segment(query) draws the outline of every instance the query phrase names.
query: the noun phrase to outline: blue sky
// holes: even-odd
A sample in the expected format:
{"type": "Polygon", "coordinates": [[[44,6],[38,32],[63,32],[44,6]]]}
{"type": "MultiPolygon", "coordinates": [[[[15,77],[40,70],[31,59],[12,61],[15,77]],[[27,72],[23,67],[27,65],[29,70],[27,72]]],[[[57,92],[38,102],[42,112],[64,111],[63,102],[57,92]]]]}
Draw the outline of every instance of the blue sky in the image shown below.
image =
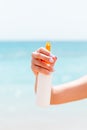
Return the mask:
{"type": "Polygon", "coordinates": [[[43,0],[45,1],[37,0],[14,0],[16,1],[8,0],[0,0],[0,40],[35,40],[50,39],[55,40],[53,39],[60,40],[87,40],[87,9],[86,4],[87,6],[87,1],[85,0],[72,0],[74,1],[66,0],[43,0]]]}

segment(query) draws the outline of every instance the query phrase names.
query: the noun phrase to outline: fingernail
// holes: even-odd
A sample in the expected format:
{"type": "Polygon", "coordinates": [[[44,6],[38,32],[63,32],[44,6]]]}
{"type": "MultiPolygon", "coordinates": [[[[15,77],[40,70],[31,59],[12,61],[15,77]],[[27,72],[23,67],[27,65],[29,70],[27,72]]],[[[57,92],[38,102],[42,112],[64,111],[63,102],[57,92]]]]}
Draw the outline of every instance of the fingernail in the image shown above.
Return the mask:
{"type": "Polygon", "coordinates": [[[50,63],[53,63],[54,61],[52,58],[52,56],[49,60],[50,63]]]}
{"type": "Polygon", "coordinates": [[[51,54],[50,55],[51,57],[55,57],[55,55],[51,54]]]}

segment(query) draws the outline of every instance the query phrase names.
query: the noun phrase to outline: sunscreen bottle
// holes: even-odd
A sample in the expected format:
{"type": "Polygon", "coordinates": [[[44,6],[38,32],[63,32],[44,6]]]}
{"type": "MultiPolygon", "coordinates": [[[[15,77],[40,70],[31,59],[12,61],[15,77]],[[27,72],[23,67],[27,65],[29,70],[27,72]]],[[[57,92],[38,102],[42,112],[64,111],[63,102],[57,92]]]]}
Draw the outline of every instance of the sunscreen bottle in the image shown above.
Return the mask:
{"type": "MultiPolygon", "coordinates": [[[[47,75],[40,73],[38,74],[37,83],[37,90],[36,101],[38,106],[45,107],[50,105],[51,91],[51,85],[52,75],[51,74],[47,75]]],[[[51,46],[50,42],[47,42],[46,44],[46,48],[49,52],[51,50],[51,46]]]]}

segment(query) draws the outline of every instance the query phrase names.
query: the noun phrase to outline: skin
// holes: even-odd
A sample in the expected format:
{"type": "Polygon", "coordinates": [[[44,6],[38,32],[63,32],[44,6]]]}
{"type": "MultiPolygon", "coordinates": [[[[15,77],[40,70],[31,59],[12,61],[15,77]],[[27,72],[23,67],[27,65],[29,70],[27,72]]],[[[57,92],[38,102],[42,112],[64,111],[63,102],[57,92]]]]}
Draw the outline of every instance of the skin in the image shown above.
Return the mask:
{"type": "MultiPolygon", "coordinates": [[[[70,82],[56,86],[55,88],[53,85],[51,92],[51,98],[50,103],[51,105],[62,104],[70,102],[79,100],[84,99],[86,99],[87,97],[87,75],[85,76],[84,76],[78,79],[71,82],[70,82]]],[[[37,92],[37,82],[38,74],[39,72],[47,75],[53,72],[54,72],[54,66],[56,62],[57,58],[57,57],[53,55],[48,51],[44,48],[40,47],[42,48],[40,48],[34,52],[32,54],[31,68],[33,72],[34,73],[36,78],[35,85],[35,92],[37,92]]]]}

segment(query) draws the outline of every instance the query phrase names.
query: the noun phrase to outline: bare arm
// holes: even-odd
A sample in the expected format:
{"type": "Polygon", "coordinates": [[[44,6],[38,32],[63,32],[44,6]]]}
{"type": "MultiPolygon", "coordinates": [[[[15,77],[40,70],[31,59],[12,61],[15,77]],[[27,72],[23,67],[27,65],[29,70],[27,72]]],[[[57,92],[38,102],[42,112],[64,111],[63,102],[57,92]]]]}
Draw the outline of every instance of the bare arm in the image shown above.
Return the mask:
{"type": "Polygon", "coordinates": [[[51,100],[50,104],[52,105],[57,104],[62,104],[70,102],[79,100],[87,98],[87,76],[85,76],[77,80],[67,83],[60,85],[56,87],[53,87],[52,89],[51,100]]]}

